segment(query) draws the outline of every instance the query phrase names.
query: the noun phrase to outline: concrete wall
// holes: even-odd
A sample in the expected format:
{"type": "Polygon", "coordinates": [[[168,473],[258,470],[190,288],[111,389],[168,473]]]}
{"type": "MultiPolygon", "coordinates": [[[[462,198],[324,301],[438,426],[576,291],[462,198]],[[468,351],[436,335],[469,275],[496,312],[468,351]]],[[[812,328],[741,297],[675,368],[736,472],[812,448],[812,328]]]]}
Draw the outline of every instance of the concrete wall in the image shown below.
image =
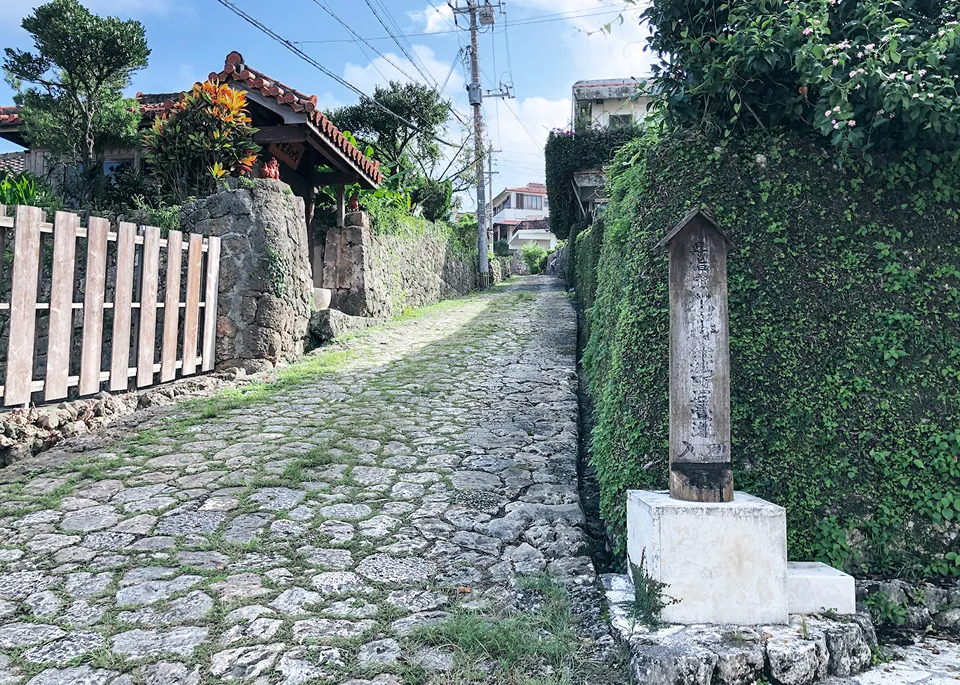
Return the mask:
{"type": "Polygon", "coordinates": [[[303,199],[292,194],[287,184],[273,180],[257,180],[185,205],[181,217],[181,230],[222,237],[217,328],[217,367],[239,366],[251,373],[271,368],[278,362],[292,360],[303,354],[311,310],[313,286],[308,255],[306,226],[303,199]]]}
{"type": "Polygon", "coordinates": [[[403,310],[422,306],[468,293],[476,287],[478,273],[474,260],[453,250],[449,241],[442,236],[422,235],[418,236],[378,235],[371,230],[368,218],[361,212],[348,214],[345,228],[328,228],[325,239],[322,275],[323,286],[332,290],[331,307],[353,316],[389,318],[399,315],[403,310]]]}

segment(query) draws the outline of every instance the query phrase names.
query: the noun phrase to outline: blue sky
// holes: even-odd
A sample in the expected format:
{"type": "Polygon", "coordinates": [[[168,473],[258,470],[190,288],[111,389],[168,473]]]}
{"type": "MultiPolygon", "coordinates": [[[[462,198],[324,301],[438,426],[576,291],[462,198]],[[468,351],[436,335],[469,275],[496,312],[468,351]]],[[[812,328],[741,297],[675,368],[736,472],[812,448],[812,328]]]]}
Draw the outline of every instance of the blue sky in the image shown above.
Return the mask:
{"type": "MultiPolygon", "coordinates": [[[[576,80],[638,76],[649,73],[650,54],[643,51],[644,33],[635,20],[636,10],[626,13],[627,22],[608,33],[597,30],[617,17],[624,0],[510,0],[493,33],[481,35],[480,52],[485,88],[494,88],[501,80],[512,81],[517,99],[484,101],[489,136],[498,152],[495,156],[494,190],[543,179],[542,146],[550,129],[567,126],[571,114],[570,89],[576,80]]],[[[222,67],[225,55],[237,49],[251,66],[306,93],[315,93],[324,108],[356,102],[357,95],[314,68],[213,0],[81,0],[94,12],[138,19],[144,23],[152,52],[148,69],[136,74],[129,93],[181,91],[222,67]]],[[[368,47],[352,41],[352,36],[317,4],[324,3],[397,66],[417,79],[423,79],[383,28],[364,0],[234,0],[236,5],[290,41],[303,41],[302,49],[333,72],[366,93],[390,79],[410,80],[368,47]]],[[[451,11],[442,0],[370,0],[383,17],[385,8],[406,37],[400,40],[432,80],[441,83],[451,74],[445,90],[463,115],[469,114],[464,85],[470,71],[456,58],[461,45],[469,44],[469,33],[454,30],[451,11]]],[[[20,27],[20,20],[40,3],[35,0],[0,0],[0,46],[31,47],[29,37],[20,27]]],[[[13,93],[6,84],[0,84],[0,104],[12,104],[13,93]]],[[[461,131],[454,126],[446,133],[450,140],[461,140],[461,131]]],[[[0,153],[18,148],[0,140],[0,153]]]]}

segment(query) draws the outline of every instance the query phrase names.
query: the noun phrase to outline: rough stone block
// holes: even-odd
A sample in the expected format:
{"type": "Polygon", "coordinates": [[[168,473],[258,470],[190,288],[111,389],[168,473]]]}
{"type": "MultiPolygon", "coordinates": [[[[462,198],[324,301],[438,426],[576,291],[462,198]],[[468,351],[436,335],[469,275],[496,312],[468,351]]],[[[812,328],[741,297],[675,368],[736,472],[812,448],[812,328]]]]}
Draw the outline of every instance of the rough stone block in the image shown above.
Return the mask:
{"type": "Polygon", "coordinates": [[[842,614],[852,614],[856,612],[856,596],[855,581],[852,576],[819,562],[789,562],[787,569],[787,588],[788,608],[789,614],[805,614],[820,613],[826,610],[842,614]]]}
{"type": "Polygon", "coordinates": [[[649,577],[666,584],[665,594],[680,601],[663,609],[662,620],[673,623],[731,623],[747,625],[788,623],[786,584],[786,525],[784,508],[745,493],[737,492],[733,502],[703,503],[673,500],[668,493],[634,490],[627,493],[628,554],[631,564],[642,568],[649,577]]]}

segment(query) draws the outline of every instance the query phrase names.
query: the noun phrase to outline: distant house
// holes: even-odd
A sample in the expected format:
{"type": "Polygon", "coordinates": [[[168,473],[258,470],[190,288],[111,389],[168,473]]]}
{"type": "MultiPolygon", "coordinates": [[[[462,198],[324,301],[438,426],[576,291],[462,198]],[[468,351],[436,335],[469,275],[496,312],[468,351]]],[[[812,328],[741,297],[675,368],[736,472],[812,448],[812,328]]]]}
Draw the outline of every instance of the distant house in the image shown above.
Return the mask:
{"type": "Polygon", "coordinates": [[[517,188],[506,188],[492,198],[491,205],[492,209],[493,241],[506,240],[511,253],[518,251],[526,244],[538,244],[547,249],[556,248],[557,238],[549,229],[546,184],[536,183],[529,183],[525,186],[517,188]]]}
{"type": "MultiPolygon", "coordinates": [[[[220,70],[210,73],[208,79],[218,81],[246,94],[248,112],[257,131],[253,139],[262,146],[261,158],[278,160],[280,179],[291,187],[293,193],[304,199],[307,225],[311,223],[318,186],[336,187],[338,225],[342,225],[345,209],[344,186],[355,184],[367,189],[377,189],[383,178],[378,161],[369,159],[341,133],[323,113],[315,95],[307,95],[249,66],[239,52],[230,52],[220,70]]],[[[44,150],[27,149],[23,152],[4,155],[0,162],[3,168],[24,169],[56,182],[64,167],[52,168],[44,150]]],[[[138,94],[135,98],[139,105],[142,129],[151,126],[156,118],[171,109],[181,93],[138,94]]],[[[17,107],[0,107],[0,137],[23,147],[29,148],[24,133],[25,124],[17,107]]],[[[104,156],[104,173],[109,173],[122,163],[141,168],[143,152],[138,146],[129,149],[107,150],[104,156]]],[[[313,231],[308,231],[315,279],[319,280],[319,250],[314,249],[313,231]]]]}
{"type": "MultiPolygon", "coordinates": [[[[222,68],[210,74],[209,78],[246,93],[248,111],[258,132],[253,137],[263,147],[262,158],[273,157],[279,161],[281,179],[290,185],[295,193],[305,198],[309,212],[318,185],[342,186],[357,183],[366,188],[376,188],[382,180],[378,162],[366,158],[360,150],[350,143],[322,112],[315,96],[307,95],[268,76],[248,65],[240,53],[233,52],[228,55],[222,68]],[[320,167],[331,168],[330,172],[319,172],[320,167]]],[[[170,110],[181,92],[151,94],[137,93],[135,99],[139,105],[142,129],[149,127],[157,117],[170,110]]],[[[24,135],[24,122],[17,107],[0,107],[0,137],[23,147],[29,147],[24,135]]],[[[23,168],[41,176],[55,175],[58,170],[49,168],[44,150],[29,149],[9,156],[22,158],[23,168]]],[[[121,164],[141,165],[142,151],[139,147],[125,149],[107,150],[104,155],[104,173],[121,164]]],[[[21,164],[19,160],[4,160],[4,165],[21,164]]]]}
{"type": "Polygon", "coordinates": [[[643,120],[647,114],[647,107],[651,99],[648,95],[640,95],[640,90],[647,82],[631,78],[617,78],[613,79],[584,80],[574,83],[572,87],[572,119],[575,131],[593,126],[617,128],[629,126],[643,120]]]}

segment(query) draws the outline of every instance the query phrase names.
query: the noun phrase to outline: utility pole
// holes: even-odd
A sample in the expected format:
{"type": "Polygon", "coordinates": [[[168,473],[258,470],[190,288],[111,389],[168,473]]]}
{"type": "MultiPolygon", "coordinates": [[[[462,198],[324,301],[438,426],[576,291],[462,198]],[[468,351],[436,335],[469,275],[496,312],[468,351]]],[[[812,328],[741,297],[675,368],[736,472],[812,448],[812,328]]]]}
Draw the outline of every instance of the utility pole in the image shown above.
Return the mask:
{"type": "Polygon", "coordinates": [[[467,0],[469,11],[471,39],[470,59],[471,63],[471,82],[469,88],[469,100],[473,107],[475,160],[477,177],[477,197],[478,241],[480,284],[481,289],[489,288],[489,267],[487,242],[485,186],[483,172],[483,160],[484,156],[483,141],[482,96],[480,81],[478,50],[477,0],[467,0]]]}
{"type": "MultiPolygon", "coordinates": [[[[478,252],[481,290],[489,287],[489,266],[487,236],[487,204],[484,174],[484,155],[482,103],[484,95],[481,85],[478,48],[479,42],[478,36],[480,25],[492,26],[495,21],[495,10],[502,6],[498,1],[495,5],[488,0],[465,0],[467,7],[461,7],[458,0],[456,6],[449,4],[455,16],[465,14],[469,16],[469,27],[471,35],[470,60],[471,66],[471,80],[467,87],[470,104],[473,108],[475,164],[477,179],[478,252]]],[[[486,93],[489,97],[512,97],[509,88],[502,85],[499,91],[486,93]]]]}
{"type": "Polygon", "coordinates": [[[493,146],[491,142],[489,149],[487,158],[488,170],[489,196],[489,206],[486,214],[488,235],[495,241],[495,237],[493,237],[493,210],[492,203],[495,196],[493,189],[493,169],[492,165],[493,157],[493,146]]]}

